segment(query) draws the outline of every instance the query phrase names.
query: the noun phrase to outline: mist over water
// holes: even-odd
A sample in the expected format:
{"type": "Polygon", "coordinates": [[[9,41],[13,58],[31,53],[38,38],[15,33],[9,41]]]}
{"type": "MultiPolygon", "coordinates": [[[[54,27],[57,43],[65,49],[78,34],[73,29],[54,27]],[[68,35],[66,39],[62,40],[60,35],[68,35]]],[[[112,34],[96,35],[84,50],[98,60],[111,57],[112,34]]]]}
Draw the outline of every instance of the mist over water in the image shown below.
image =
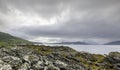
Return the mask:
{"type": "Polygon", "coordinates": [[[54,46],[67,46],[76,50],[77,51],[82,52],[84,52],[82,51],[91,53],[96,54],[109,54],[111,52],[120,52],[120,45],[72,45],[58,44],[45,44],[43,45],[54,46]]]}

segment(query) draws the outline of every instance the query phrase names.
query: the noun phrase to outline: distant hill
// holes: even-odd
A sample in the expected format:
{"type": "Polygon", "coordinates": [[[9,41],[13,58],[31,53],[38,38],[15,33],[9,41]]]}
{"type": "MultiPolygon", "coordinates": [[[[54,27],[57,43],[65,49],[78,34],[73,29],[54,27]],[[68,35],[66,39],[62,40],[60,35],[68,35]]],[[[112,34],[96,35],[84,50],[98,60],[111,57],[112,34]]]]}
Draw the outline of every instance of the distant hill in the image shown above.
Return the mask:
{"type": "Polygon", "coordinates": [[[114,41],[112,42],[107,43],[104,45],[120,45],[120,41],[114,41]]]}
{"type": "Polygon", "coordinates": [[[77,42],[67,42],[55,43],[52,44],[73,44],[76,45],[74,44],[79,45],[89,45],[89,43],[82,42],[78,41],[75,41],[77,42]]]}
{"type": "Polygon", "coordinates": [[[30,44],[32,43],[28,41],[17,37],[11,35],[6,33],[0,32],[0,45],[8,45],[19,44],[23,44],[21,45],[26,44],[30,44]]]}

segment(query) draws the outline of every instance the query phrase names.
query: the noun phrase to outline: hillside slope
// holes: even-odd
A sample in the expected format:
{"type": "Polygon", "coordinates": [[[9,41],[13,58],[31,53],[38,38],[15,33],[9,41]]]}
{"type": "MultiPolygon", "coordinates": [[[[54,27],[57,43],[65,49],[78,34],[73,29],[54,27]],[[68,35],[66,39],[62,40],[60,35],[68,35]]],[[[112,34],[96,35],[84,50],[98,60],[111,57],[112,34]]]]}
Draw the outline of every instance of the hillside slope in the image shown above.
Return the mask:
{"type": "Polygon", "coordinates": [[[30,44],[30,42],[26,40],[16,37],[6,33],[0,32],[0,45],[7,45],[20,44],[30,44]]]}

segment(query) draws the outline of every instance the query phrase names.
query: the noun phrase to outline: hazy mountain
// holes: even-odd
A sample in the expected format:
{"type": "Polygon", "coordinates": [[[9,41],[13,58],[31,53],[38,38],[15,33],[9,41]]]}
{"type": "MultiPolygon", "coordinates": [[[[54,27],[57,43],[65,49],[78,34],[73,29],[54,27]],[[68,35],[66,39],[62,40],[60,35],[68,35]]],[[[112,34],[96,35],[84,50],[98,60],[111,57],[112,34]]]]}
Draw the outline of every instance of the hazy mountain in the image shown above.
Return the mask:
{"type": "Polygon", "coordinates": [[[8,45],[19,44],[30,44],[32,43],[28,41],[17,37],[11,35],[3,32],[0,32],[0,45],[6,45],[10,44],[8,45]]]}
{"type": "Polygon", "coordinates": [[[82,42],[78,41],[74,42],[66,42],[54,43],[55,44],[76,44],[85,45],[89,45],[89,43],[82,42]]]}
{"type": "Polygon", "coordinates": [[[114,41],[112,42],[107,43],[104,45],[120,45],[120,41],[114,41]]]}

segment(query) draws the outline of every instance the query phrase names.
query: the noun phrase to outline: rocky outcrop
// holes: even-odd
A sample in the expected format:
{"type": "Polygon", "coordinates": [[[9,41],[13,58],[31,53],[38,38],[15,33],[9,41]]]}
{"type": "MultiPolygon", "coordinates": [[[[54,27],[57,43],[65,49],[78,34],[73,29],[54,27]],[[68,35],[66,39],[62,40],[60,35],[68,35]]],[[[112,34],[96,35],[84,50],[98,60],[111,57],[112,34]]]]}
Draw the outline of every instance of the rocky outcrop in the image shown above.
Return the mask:
{"type": "MultiPolygon", "coordinates": [[[[66,47],[59,47],[58,49],[53,47],[55,49],[50,48],[52,47],[42,46],[17,46],[15,47],[9,47],[11,48],[1,47],[0,50],[0,70],[76,70],[76,69],[78,66],[78,69],[86,70],[87,69],[83,66],[80,66],[80,64],[77,66],[77,63],[75,66],[72,62],[71,60],[70,62],[70,59],[65,58],[63,54],[67,48],[68,47],[64,48],[66,47]],[[61,51],[58,52],[54,51],[52,51],[56,49],[61,51]],[[70,63],[72,64],[69,64],[70,63]]],[[[71,49],[69,50],[68,51],[72,52],[70,51],[75,51],[71,49]]],[[[68,53],[67,54],[68,56],[68,53]]]]}
{"type": "Polygon", "coordinates": [[[0,50],[0,70],[110,70],[108,69],[115,70],[120,70],[120,53],[118,52],[113,52],[108,55],[104,56],[99,54],[92,54],[84,52],[78,52],[68,47],[62,47],[64,46],[56,47],[42,46],[28,45],[20,46],[20,45],[18,46],[6,48],[7,47],[1,47],[0,50]]]}
{"type": "Polygon", "coordinates": [[[116,70],[120,70],[120,53],[118,52],[113,52],[109,53],[109,55],[106,55],[105,61],[107,66],[111,67],[111,68],[116,70]]]}

